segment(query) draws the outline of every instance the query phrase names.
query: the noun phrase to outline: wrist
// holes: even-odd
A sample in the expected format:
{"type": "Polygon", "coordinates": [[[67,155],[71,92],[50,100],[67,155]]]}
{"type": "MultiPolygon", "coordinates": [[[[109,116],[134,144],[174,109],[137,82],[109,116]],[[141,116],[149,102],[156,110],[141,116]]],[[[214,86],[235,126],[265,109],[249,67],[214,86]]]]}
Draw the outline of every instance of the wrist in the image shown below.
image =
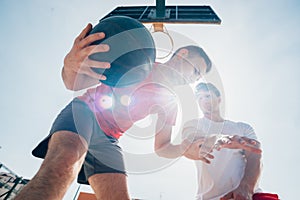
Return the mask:
{"type": "Polygon", "coordinates": [[[246,191],[251,191],[253,193],[254,192],[255,184],[251,183],[248,181],[242,180],[240,183],[240,187],[242,188],[246,191]]]}
{"type": "Polygon", "coordinates": [[[180,145],[180,149],[181,155],[185,155],[187,152],[187,151],[189,148],[191,144],[187,139],[183,141],[180,145]]]}

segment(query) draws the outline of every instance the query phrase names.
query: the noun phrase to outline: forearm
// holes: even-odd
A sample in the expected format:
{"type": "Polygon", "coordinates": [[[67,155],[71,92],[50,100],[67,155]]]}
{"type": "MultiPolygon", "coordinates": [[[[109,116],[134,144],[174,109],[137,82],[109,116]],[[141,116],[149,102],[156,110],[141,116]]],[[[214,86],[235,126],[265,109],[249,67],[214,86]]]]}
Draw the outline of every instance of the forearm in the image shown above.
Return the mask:
{"type": "Polygon", "coordinates": [[[62,78],[65,85],[67,89],[71,90],[76,91],[90,87],[99,83],[99,80],[105,80],[106,78],[104,75],[96,73],[91,67],[105,69],[110,67],[110,63],[97,61],[92,60],[88,59],[89,56],[92,51],[97,53],[109,51],[109,45],[90,45],[95,41],[103,39],[106,35],[103,33],[94,34],[88,35],[88,34],[92,28],[92,24],[88,24],[85,29],[81,32],[79,36],[77,36],[71,49],[69,53],[65,56],[64,61],[64,66],[62,69],[62,78]]]}
{"type": "Polygon", "coordinates": [[[75,78],[76,76],[74,72],[74,74],[71,72],[69,72],[69,77],[66,71],[65,67],[63,67],[62,70],[61,74],[63,82],[64,82],[66,88],[70,90],[75,90],[74,88],[75,78]]]}
{"type": "Polygon", "coordinates": [[[245,156],[247,163],[245,168],[245,172],[243,177],[240,183],[246,185],[252,193],[258,181],[261,171],[261,154],[259,154],[248,152],[246,150],[245,156]]]}
{"type": "Polygon", "coordinates": [[[175,144],[168,144],[164,145],[158,148],[155,148],[155,151],[157,155],[162,157],[169,158],[176,158],[182,156],[184,153],[184,146],[183,148],[181,144],[173,145],[175,144]]]}
{"type": "Polygon", "coordinates": [[[177,144],[172,144],[171,139],[172,129],[172,125],[167,124],[162,122],[164,122],[163,118],[159,115],[158,116],[158,121],[157,119],[156,129],[155,142],[154,146],[156,154],[159,156],[167,158],[176,158],[182,156],[184,152],[185,148],[183,147],[185,143],[177,144]]]}

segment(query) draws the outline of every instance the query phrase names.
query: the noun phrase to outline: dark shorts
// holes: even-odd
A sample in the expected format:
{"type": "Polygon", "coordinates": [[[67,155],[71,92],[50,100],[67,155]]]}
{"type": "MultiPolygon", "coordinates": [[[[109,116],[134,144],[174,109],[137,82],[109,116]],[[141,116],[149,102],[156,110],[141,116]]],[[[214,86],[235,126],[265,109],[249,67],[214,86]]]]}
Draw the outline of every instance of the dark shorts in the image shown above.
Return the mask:
{"type": "Polygon", "coordinates": [[[72,102],[67,105],[60,113],[55,120],[50,131],[50,134],[42,141],[38,145],[32,152],[33,155],[40,158],[45,158],[47,151],[48,147],[48,143],[52,135],[58,131],[70,131],[80,135],[84,137],[88,142],[89,146],[87,154],[85,160],[78,176],[78,183],[88,184],[88,178],[92,175],[102,173],[121,173],[126,174],[124,164],[122,151],[118,144],[118,140],[112,137],[106,135],[101,129],[98,124],[94,115],[87,105],[80,100],[75,98],[72,102]]]}

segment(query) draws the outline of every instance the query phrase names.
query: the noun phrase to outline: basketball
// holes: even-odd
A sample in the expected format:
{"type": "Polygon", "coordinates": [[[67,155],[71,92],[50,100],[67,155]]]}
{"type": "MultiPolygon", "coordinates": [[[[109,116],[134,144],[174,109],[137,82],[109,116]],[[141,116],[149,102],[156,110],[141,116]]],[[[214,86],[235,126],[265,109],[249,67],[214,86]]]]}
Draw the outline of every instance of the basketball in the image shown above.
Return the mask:
{"type": "Polygon", "coordinates": [[[96,72],[104,75],[108,78],[105,80],[99,80],[104,84],[115,87],[124,87],[141,82],[148,76],[156,57],[156,53],[154,41],[148,29],[139,21],[127,16],[112,16],[103,19],[93,28],[89,34],[100,32],[104,32],[106,37],[93,43],[90,45],[107,44],[111,47],[108,52],[100,52],[89,55],[89,59],[104,62],[109,62],[112,66],[108,69],[91,68],[96,72]]]}

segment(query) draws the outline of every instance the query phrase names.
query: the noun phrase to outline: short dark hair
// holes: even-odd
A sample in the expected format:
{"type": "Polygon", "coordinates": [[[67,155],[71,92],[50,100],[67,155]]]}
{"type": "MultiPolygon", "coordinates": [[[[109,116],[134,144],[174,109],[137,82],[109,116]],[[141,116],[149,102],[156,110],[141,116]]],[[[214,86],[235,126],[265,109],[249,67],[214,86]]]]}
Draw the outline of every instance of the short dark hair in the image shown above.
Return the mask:
{"type": "Polygon", "coordinates": [[[204,83],[202,82],[196,85],[196,95],[201,91],[211,91],[218,97],[222,96],[221,95],[220,91],[218,90],[216,86],[211,83],[204,83]]]}
{"type": "Polygon", "coordinates": [[[189,56],[187,57],[196,56],[194,55],[199,55],[203,58],[205,62],[207,67],[206,69],[206,73],[207,73],[211,70],[212,66],[212,63],[209,57],[206,53],[201,47],[193,45],[189,45],[187,46],[181,47],[175,51],[173,55],[171,56],[173,57],[182,49],[187,49],[189,52],[189,56]]]}

